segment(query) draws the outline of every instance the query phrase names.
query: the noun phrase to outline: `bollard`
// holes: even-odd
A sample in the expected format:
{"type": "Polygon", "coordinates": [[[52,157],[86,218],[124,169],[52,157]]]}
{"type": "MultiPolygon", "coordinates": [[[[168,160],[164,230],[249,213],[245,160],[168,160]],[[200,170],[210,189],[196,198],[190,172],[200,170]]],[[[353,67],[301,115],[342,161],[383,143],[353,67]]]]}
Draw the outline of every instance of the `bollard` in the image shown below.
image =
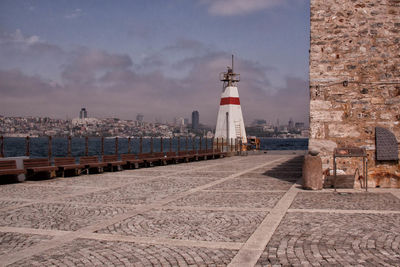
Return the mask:
{"type": "Polygon", "coordinates": [[[52,138],[50,135],[48,138],[48,160],[51,161],[52,153],[52,138]]]}
{"type": "Polygon", "coordinates": [[[143,139],[141,135],[139,142],[139,154],[142,154],[143,152],[143,139]]]}
{"type": "Polygon", "coordinates": [[[163,153],[163,137],[161,137],[160,140],[160,152],[163,153]]]}
{"type": "Polygon", "coordinates": [[[30,138],[28,135],[26,138],[26,156],[29,157],[30,155],[30,138]]]}
{"type": "Polygon", "coordinates": [[[118,137],[115,137],[115,155],[118,155],[118,137]]]}
{"type": "Polygon", "coordinates": [[[103,157],[104,153],[104,137],[102,137],[101,140],[101,154],[103,157]]]}
{"type": "Polygon", "coordinates": [[[150,142],[150,153],[153,153],[153,137],[151,137],[150,142]]]}
{"type": "Polygon", "coordinates": [[[128,154],[131,154],[131,137],[128,137],[128,154]]]}
{"type": "Polygon", "coordinates": [[[71,142],[72,144],[71,136],[68,136],[67,143],[67,156],[70,157],[71,157],[71,142]]]}
{"type": "Polygon", "coordinates": [[[85,156],[88,156],[88,138],[86,135],[85,140],[85,156]]]}

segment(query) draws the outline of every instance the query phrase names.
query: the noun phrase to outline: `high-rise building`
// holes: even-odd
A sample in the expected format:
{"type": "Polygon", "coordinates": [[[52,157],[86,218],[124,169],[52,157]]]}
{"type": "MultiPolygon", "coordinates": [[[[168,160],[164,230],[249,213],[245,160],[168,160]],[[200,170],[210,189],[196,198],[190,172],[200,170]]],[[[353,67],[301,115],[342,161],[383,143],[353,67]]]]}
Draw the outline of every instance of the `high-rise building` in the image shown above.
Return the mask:
{"type": "Polygon", "coordinates": [[[80,114],[79,117],[81,119],[86,119],[87,117],[87,112],[86,108],[81,108],[80,114]]]}
{"type": "Polygon", "coordinates": [[[194,130],[198,130],[199,126],[199,112],[197,111],[193,111],[192,114],[192,129],[194,130]]]}
{"type": "Polygon", "coordinates": [[[139,113],[138,113],[136,117],[136,120],[139,122],[143,122],[144,116],[143,114],[139,113]]]}

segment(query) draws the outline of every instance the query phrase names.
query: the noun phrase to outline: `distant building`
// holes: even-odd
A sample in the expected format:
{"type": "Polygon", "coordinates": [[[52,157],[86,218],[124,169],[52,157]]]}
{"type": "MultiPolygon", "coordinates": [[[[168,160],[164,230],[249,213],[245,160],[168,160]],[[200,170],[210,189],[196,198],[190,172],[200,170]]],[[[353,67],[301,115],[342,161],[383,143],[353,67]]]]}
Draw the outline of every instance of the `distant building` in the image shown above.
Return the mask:
{"type": "Polygon", "coordinates": [[[296,122],[295,124],[295,128],[299,130],[301,130],[305,129],[305,124],[302,122],[296,122]]]}
{"type": "Polygon", "coordinates": [[[189,124],[189,119],[188,118],[184,118],[184,124],[187,125],[189,124]]]}
{"type": "Polygon", "coordinates": [[[198,130],[199,126],[199,112],[197,111],[193,111],[192,114],[192,129],[194,130],[198,130]]]}
{"type": "Polygon", "coordinates": [[[138,113],[136,117],[136,120],[139,122],[143,122],[144,118],[144,115],[140,113],[138,113]]]}
{"type": "Polygon", "coordinates": [[[81,119],[86,119],[87,117],[87,112],[86,108],[81,108],[80,114],[79,117],[81,119]]]}
{"type": "Polygon", "coordinates": [[[288,130],[290,131],[294,129],[294,123],[292,119],[291,117],[288,123],[288,130]]]}

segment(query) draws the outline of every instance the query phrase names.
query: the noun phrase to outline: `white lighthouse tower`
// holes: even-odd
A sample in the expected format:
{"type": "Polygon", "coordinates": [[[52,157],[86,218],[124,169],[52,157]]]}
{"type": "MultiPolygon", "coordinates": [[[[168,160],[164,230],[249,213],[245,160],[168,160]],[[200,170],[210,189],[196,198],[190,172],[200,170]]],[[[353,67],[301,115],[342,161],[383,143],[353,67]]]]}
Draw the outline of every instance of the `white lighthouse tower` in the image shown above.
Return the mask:
{"type": "Polygon", "coordinates": [[[236,140],[240,141],[241,140],[243,144],[247,144],[247,139],[246,135],[245,128],[240,102],[238,91],[237,84],[240,80],[240,74],[234,73],[234,60],[232,54],[232,67],[228,67],[228,71],[220,74],[220,80],[223,81],[223,90],[221,95],[220,106],[218,114],[215,134],[215,138],[222,139],[231,142],[236,140]]]}

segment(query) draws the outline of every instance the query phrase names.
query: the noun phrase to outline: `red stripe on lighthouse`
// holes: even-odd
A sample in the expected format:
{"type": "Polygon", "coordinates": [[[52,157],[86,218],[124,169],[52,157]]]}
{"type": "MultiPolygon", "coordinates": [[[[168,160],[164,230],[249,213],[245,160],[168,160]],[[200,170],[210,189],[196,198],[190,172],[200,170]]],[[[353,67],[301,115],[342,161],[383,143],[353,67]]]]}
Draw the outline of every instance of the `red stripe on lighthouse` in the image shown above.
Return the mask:
{"type": "Polygon", "coordinates": [[[220,105],[230,105],[228,104],[236,105],[240,105],[240,101],[239,97],[224,97],[226,98],[221,98],[220,105]]]}

